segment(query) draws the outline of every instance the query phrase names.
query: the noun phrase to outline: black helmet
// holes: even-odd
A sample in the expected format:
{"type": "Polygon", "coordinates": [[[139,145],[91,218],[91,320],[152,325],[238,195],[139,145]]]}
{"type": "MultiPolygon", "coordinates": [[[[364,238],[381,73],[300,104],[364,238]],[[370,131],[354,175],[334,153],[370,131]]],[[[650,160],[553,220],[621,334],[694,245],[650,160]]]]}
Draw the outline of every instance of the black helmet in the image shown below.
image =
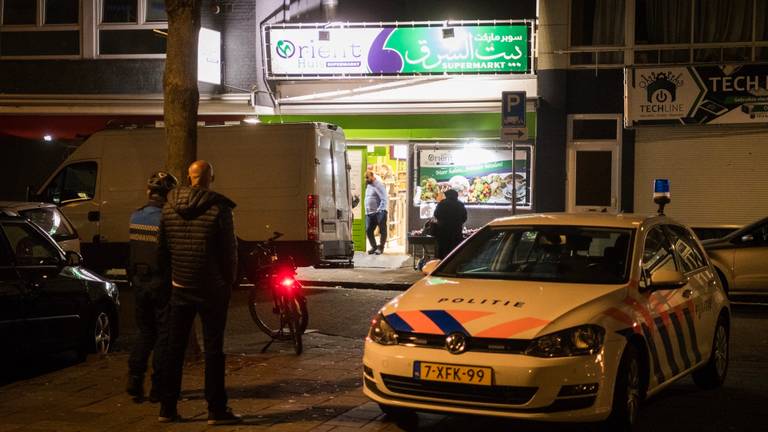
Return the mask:
{"type": "Polygon", "coordinates": [[[178,185],[177,179],[171,174],[165,171],[157,171],[150,176],[147,182],[147,186],[150,191],[160,194],[164,196],[172,189],[178,185]]]}

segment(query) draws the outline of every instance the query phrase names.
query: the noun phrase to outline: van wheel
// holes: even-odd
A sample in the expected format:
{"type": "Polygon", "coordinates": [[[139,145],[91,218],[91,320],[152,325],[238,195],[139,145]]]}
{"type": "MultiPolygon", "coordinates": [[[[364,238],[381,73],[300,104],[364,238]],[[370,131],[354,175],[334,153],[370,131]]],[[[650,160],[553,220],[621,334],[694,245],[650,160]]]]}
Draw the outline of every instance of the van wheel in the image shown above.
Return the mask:
{"type": "Polygon", "coordinates": [[[619,365],[615,382],[612,407],[611,413],[600,429],[607,431],[631,431],[636,423],[642,400],[642,368],[638,350],[633,344],[628,344],[624,351],[619,365]]]}
{"type": "Polygon", "coordinates": [[[693,372],[692,376],[696,385],[704,389],[711,389],[719,387],[723,384],[726,377],[729,361],[729,334],[728,327],[724,320],[721,316],[718,320],[713,340],[712,348],[709,359],[705,366],[693,372]]]}

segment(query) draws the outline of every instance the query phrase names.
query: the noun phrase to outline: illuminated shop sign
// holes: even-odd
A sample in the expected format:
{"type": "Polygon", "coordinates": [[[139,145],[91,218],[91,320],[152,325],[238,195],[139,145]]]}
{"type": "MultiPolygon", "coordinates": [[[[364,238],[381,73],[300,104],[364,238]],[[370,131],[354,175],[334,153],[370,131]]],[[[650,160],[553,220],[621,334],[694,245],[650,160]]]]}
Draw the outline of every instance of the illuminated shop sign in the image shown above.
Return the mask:
{"type": "Polygon", "coordinates": [[[326,28],[323,24],[311,28],[286,25],[265,27],[264,37],[269,77],[273,79],[289,78],[426,75],[465,74],[532,74],[532,34],[530,22],[507,22],[503,25],[457,24],[440,22],[399,26],[395,24],[347,24],[342,27],[326,28]]]}
{"type": "Polygon", "coordinates": [[[670,67],[634,68],[626,70],[625,107],[627,126],[646,123],[721,124],[752,123],[768,123],[768,64],[754,64],[752,65],[721,65],[670,67]]]}
{"type": "Polygon", "coordinates": [[[496,148],[492,147],[478,148],[473,147],[463,148],[424,148],[418,150],[418,178],[413,199],[416,206],[426,206],[439,201],[446,190],[453,189],[459,194],[459,200],[468,205],[494,205],[509,206],[514,199],[517,207],[530,209],[532,193],[531,185],[532,145],[518,145],[513,156],[511,148],[496,148]]]}

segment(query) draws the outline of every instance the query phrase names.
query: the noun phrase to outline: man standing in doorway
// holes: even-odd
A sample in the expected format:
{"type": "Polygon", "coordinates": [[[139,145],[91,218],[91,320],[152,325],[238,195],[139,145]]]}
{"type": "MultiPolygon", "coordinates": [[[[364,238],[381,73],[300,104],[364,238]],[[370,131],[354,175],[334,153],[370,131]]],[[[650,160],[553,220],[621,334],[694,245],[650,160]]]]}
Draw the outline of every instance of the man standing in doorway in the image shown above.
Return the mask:
{"type": "Polygon", "coordinates": [[[372,171],[368,170],[365,174],[366,185],[365,198],[366,224],[366,233],[372,249],[368,250],[369,254],[379,254],[383,253],[387,239],[387,218],[388,200],[386,188],[383,183],[372,171]],[[376,239],[374,233],[377,226],[379,228],[380,236],[380,242],[377,247],[376,239]]]}
{"type": "Polygon", "coordinates": [[[178,421],[177,402],[180,394],[185,352],[194,318],[200,313],[202,323],[205,355],[205,397],[208,404],[208,425],[237,424],[243,419],[226,406],[228,401],[225,386],[225,356],[223,352],[223,339],[231,291],[237,280],[237,246],[233,223],[232,209],[236,206],[230,199],[209,189],[214,179],[212,166],[207,161],[197,160],[188,169],[190,186],[180,186],[169,193],[167,203],[163,209],[160,231],[160,248],[169,255],[172,272],[172,289],[169,330],[169,343],[167,383],[158,420],[162,422],[178,421]]]}

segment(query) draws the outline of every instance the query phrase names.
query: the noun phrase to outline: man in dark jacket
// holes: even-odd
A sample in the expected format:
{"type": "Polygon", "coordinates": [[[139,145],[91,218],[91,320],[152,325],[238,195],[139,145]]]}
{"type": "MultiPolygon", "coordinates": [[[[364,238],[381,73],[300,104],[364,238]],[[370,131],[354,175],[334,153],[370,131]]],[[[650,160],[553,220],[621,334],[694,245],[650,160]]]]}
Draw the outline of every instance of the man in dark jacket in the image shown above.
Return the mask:
{"type": "Polygon", "coordinates": [[[223,340],[228,308],[232,287],[237,281],[237,247],[232,214],[235,204],[224,196],[208,189],[213,181],[213,169],[208,162],[200,160],[193,163],[188,170],[190,187],[180,186],[169,193],[167,202],[163,209],[160,231],[161,250],[166,251],[170,258],[172,273],[172,289],[170,319],[168,376],[166,392],[161,405],[159,422],[178,421],[177,402],[180,393],[185,351],[193,321],[197,313],[201,316],[203,332],[205,357],[205,395],[208,405],[208,424],[214,425],[239,423],[242,419],[227,407],[227,396],[225,386],[225,356],[223,352],[223,340]]]}
{"type": "Polygon", "coordinates": [[[454,190],[450,189],[445,192],[445,199],[438,203],[433,214],[438,224],[436,236],[437,244],[437,259],[443,259],[463,240],[462,229],[463,225],[467,218],[467,213],[464,204],[458,200],[458,193],[454,190]]]}
{"type": "Polygon", "coordinates": [[[178,184],[176,178],[167,172],[159,171],[148,178],[147,187],[148,203],[137,210],[130,217],[128,278],[134,291],[135,301],[135,316],[138,329],[138,339],[131,351],[129,359],[129,376],[126,390],[138,403],[144,400],[144,377],[150,355],[154,352],[152,359],[152,386],[149,396],[150,402],[158,402],[162,394],[162,370],[166,360],[167,338],[167,321],[168,303],[171,292],[171,276],[167,263],[160,262],[158,236],[162,208],[166,201],[166,194],[178,184]]]}

